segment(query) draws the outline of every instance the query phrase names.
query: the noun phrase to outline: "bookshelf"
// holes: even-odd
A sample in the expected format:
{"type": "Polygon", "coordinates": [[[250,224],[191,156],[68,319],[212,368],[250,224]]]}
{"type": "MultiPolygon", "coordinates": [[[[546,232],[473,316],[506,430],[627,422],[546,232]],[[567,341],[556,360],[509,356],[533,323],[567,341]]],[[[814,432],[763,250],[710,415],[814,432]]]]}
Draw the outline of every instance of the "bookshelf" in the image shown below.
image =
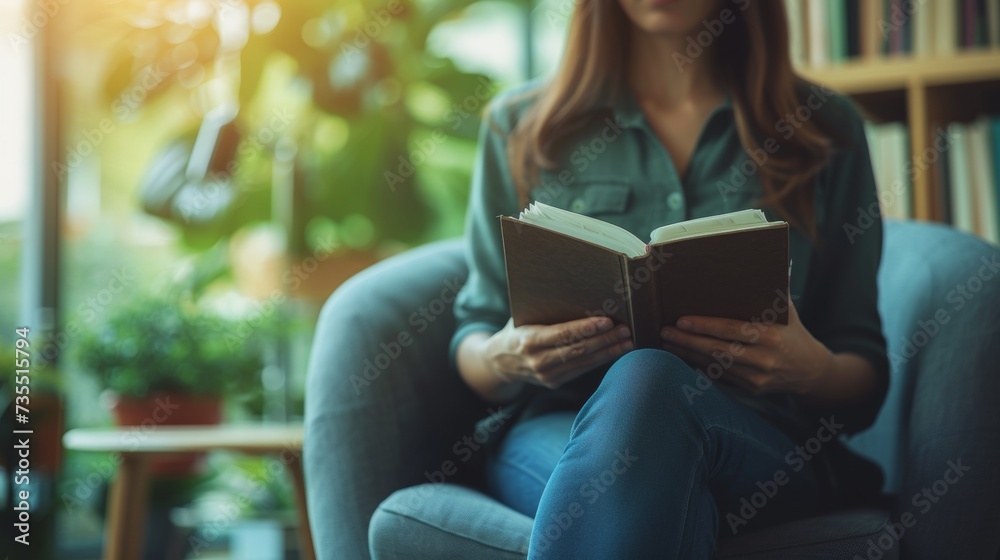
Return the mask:
{"type": "Polygon", "coordinates": [[[914,166],[912,178],[912,199],[913,217],[917,219],[941,221],[945,218],[942,208],[942,198],[937,179],[941,157],[920,157],[934,149],[935,138],[950,122],[968,122],[982,114],[1000,114],[1000,48],[960,51],[950,55],[923,55],[857,58],[820,67],[801,66],[797,69],[805,78],[852,97],[873,122],[903,122],[910,132],[910,161],[926,161],[926,165],[914,166]]]}

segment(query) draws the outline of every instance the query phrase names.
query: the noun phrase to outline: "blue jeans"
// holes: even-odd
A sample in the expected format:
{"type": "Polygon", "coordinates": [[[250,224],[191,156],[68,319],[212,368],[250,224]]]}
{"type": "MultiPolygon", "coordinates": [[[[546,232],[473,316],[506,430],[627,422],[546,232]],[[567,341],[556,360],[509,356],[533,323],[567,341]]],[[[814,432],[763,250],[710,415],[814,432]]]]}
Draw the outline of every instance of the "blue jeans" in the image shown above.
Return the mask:
{"type": "Polygon", "coordinates": [[[816,511],[824,500],[816,466],[796,451],[796,443],[778,428],[716,388],[695,392],[699,374],[677,357],[661,350],[636,350],[623,356],[609,369],[597,390],[579,412],[555,412],[524,420],[510,430],[487,467],[487,483],[492,495],[512,508],[534,518],[528,558],[713,558],[717,538],[742,532],[753,527],[816,511]]]}

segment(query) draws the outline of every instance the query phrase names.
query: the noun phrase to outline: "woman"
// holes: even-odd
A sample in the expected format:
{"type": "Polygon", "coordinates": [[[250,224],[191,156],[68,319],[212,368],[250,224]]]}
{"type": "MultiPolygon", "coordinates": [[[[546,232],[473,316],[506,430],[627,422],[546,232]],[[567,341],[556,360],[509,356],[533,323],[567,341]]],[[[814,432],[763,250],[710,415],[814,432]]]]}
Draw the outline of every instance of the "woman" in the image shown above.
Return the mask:
{"type": "Polygon", "coordinates": [[[717,539],[786,518],[808,514],[878,487],[877,474],[859,489],[859,467],[834,439],[870,425],[886,394],[888,365],[877,307],[876,276],[881,250],[881,222],[858,230],[857,217],[877,201],[861,117],[847,101],[796,77],[789,63],[787,25],[781,3],[744,0],[584,0],[576,5],[563,62],[551,81],[502,96],[493,106],[483,131],[467,228],[470,275],[455,304],[459,327],[452,341],[452,355],[464,381],[487,401],[528,403],[520,419],[494,450],[487,477],[495,497],[535,519],[529,558],[712,558],[717,539]],[[716,317],[685,317],[662,329],[662,349],[632,350],[627,327],[596,316],[557,325],[513,326],[509,319],[498,214],[514,215],[533,199],[616,222],[643,239],[658,225],[757,206],[790,223],[790,299],[776,299],[776,306],[788,305],[789,324],[748,324],[716,317]]]}

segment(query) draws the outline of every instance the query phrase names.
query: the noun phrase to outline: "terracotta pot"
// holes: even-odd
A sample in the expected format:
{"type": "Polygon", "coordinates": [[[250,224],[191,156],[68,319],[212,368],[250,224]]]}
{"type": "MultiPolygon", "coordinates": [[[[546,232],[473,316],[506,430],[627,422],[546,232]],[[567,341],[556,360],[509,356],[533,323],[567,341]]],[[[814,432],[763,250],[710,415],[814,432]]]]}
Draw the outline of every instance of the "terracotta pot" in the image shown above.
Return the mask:
{"type": "MultiPolygon", "coordinates": [[[[208,426],[220,424],[222,417],[222,398],[214,396],[210,397],[175,393],[154,393],[143,397],[130,397],[112,396],[110,406],[119,427],[135,427],[125,431],[123,437],[137,445],[159,426],[208,426]]],[[[204,456],[203,452],[157,456],[150,461],[150,474],[159,477],[182,477],[194,474],[200,469],[204,456]]]]}

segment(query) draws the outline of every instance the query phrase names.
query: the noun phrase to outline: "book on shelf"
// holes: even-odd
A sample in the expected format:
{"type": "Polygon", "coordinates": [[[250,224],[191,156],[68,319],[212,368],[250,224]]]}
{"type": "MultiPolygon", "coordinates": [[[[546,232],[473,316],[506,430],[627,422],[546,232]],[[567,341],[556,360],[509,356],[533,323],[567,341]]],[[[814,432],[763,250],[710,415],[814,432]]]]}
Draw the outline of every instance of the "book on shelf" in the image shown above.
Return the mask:
{"type": "Polygon", "coordinates": [[[879,28],[879,24],[882,15],[881,4],[882,3],[868,0],[861,4],[861,11],[858,22],[861,47],[861,56],[868,58],[878,56],[881,43],[881,34],[879,28]]]}
{"type": "Polygon", "coordinates": [[[828,8],[825,0],[807,0],[805,12],[808,19],[808,47],[809,63],[814,67],[826,66],[830,59],[830,35],[828,27],[828,8]]]}
{"type": "Polygon", "coordinates": [[[996,0],[988,0],[986,6],[986,25],[989,44],[994,47],[1000,47],[1000,1],[996,0]]]}
{"type": "Polygon", "coordinates": [[[997,195],[993,176],[994,172],[993,151],[991,145],[991,120],[987,117],[981,117],[968,126],[967,135],[971,193],[975,212],[974,219],[976,233],[994,244],[1000,243],[1000,235],[997,212],[997,195]]]}
{"type": "Polygon", "coordinates": [[[845,13],[846,56],[849,60],[861,56],[860,37],[861,0],[846,0],[845,13]]]}
{"type": "Polygon", "coordinates": [[[835,63],[842,62],[847,59],[847,23],[846,4],[845,0],[827,0],[829,33],[829,60],[835,63]]]}
{"type": "Polygon", "coordinates": [[[916,2],[909,0],[784,0],[790,29],[793,61],[819,67],[855,58],[890,57],[913,55],[918,57],[947,56],[961,50],[979,50],[987,48],[1000,48],[1000,0],[923,0],[916,2]]]}
{"type": "Polygon", "coordinates": [[[948,125],[947,132],[952,143],[948,152],[949,188],[951,199],[951,209],[952,223],[955,228],[969,233],[976,234],[973,204],[970,185],[970,175],[968,163],[968,150],[967,127],[964,123],[952,123],[948,125]]]}
{"type": "Polygon", "coordinates": [[[803,16],[803,4],[801,0],[784,0],[787,16],[789,23],[789,46],[790,54],[793,65],[797,67],[804,65],[807,61],[807,55],[804,32],[804,26],[791,23],[804,21],[803,16]]]}
{"type": "Polygon", "coordinates": [[[912,24],[912,15],[906,11],[904,0],[884,0],[885,9],[883,27],[888,39],[885,51],[886,55],[901,55],[909,52],[910,43],[908,37],[912,24]]]}
{"type": "Polygon", "coordinates": [[[951,123],[946,127],[951,145],[944,157],[939,161],[938,186],[941,197],[946,203],[942,213],[944,219],[958,229],[981,237],[994,244],[1000,244],[1000,152],[1000,117],[982,116],[970,123],[951,123]]]}
{"type": "Polygon", "coordinates": [[[934,169],[934,176],[937,186],[936,193],[938,206],[940,210],[940,217],[943,222],[948,223],[954,223],[954,220],[952,208],[950,182],[950,154],[946,151],[938,155],[934,169]]]}
{"type": "Polygon", "coordinates": [[[958,22],[955,4],[955,0],[933,0],[929,7],[933,10],[935,23],[934,36],[934,52],[939,55],[949,55],[956,51],[958,43],[958,22]]]}
{"type": "Polygon", "coordinates": [[[750,321],[770,319],[787,325],[788,255],[788,224],[783,221],[769,221],[761,210],[747,210],[670,224],[653,230],[648,244],[621,227],[591,217],[535,202],[515,217],[500,216],[511,315],[516,326],[531,324],[554,324],[597,315],[611,317],[616,323],[629,325],[636,348],[660,346],[660,329],[685,315],[705,315],[750,321]]]}
{"type": "Polygon", "coordinates": [[[933,26],[931,6],[926,4],[912,11],[911,18],[913,22],[912,27],[912,41],[913,47],[912,52],[918,56],[928,56],[933,52],[934,48],[933,26]]]}
{"type": "Polygon", "coordinates": [[[895,122],[877,125],[866,121],[865,128],[877,191],[883,217],[893,219],[903,219],[912,218],[912,169],[909,163],[909,134],[904,124],[895,122]]]}

